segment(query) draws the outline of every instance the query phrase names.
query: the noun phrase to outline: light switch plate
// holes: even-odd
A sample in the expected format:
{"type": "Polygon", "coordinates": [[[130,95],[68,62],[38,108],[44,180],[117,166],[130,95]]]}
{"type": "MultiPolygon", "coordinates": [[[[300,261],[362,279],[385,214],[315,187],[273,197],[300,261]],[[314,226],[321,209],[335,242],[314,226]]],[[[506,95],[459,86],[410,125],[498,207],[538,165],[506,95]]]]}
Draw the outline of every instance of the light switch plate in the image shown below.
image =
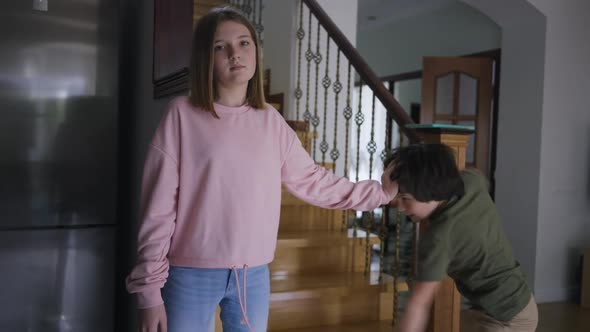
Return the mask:
{"type": "Polygon", "coordinates": [[[33,0],[33,10],[42,11],[48,11],[48,0],[33,0]]]}

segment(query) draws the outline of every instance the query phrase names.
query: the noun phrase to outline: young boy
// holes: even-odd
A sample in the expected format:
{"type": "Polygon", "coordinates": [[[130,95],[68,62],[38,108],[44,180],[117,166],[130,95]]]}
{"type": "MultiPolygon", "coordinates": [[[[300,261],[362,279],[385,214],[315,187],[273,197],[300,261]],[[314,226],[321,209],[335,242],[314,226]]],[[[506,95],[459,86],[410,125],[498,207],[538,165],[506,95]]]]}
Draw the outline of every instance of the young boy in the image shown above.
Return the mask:
{"type": "Polygon", "coordinates": [[[390,180],[399,184],[399,193],[391,203],[415,222],[426,223],[426,230],[421,234],[418,251],[418,262],[415,279],[400,327],[400,332],[424,332],[429,319],[431,307],[435,293],[442,280],[449,276],[454,280],[460,293],[473,304],[474,309],[463,312],[464,322],[471,325],[463,331],[472,332],[520,331],[524,332],[535,331],[538,319],[537,307],[519,263],[515,259],[502,227],[500,219],[488,192],[486,179],[476,170],[458,171],[453,152],[448,146],[441,144],[417,144],[394,150],[384,165],[394,167],[390,180]]]}

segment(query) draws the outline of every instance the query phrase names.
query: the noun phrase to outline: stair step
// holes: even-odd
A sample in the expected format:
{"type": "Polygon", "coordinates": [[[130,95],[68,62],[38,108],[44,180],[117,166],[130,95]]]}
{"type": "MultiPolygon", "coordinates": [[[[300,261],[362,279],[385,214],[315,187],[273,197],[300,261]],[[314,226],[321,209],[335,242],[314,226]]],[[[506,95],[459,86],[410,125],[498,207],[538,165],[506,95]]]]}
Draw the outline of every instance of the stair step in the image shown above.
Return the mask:
{"type": "Polygon", "coordinates": [[[391,332],[395,331],[392,325],[392,320],[384,320],[382,321],[368,322],[350,323],[338,325],[328,326],[301,328],[282,330],[282,332],[391,332]]]}
{"type": "MultiPolygon", "coordinates": [[[[347,212],[342,210],[332,210],[324,209],[312,206],[305,206],[283,205],[281,208],[281,214],[279,228],[279,233],[301,231],[318,231],[322,230],[341,231],[343,228],[343,219],[347,212]]],[[[345,223],[347,223],[348,219],[344,219],[345,223]]]]}
{"type": "Polygon", "coordinates": [[[280,112],[282,107],[282,104],[278,103],[269,103],[272,107],[280,112]]]}
{"type": "MultiPolygon", "coordinates": [[[[336,290],[342,290],[349,292],[360,289],[362,290],[368,287],[378,287],[383,291],[393,291],[393,277],[386,274],[382,274],[377,271],[372,271],[367,275],[363,272],[339,273],[329,273],[302,275],[289,275],[273,274],[271,277],[271,299],[278,300],[290,298],[284,294],[301,292],[305,292],[310,296],[315,290],[319,294],[336,290]],[[381,275],[381,280],[378,279],[381,275]]],[[[403,292],[408,290],[407,283],[403,280],[397,280],[398,291],[403,292]]]]}
{"type": "MultiPolygon", "coordinates": [[[[338,273],[292,276],[271,276],[271,288],[269,322],[269,331],[378,331],[393,331],[388,329],[382,330],[377,328],[391,326],[390,320],[393,308],[393,279],[390,275],[381,274],[383,280],[379,280],[380,272],[373,271],[367,276],[362,273],[338,273]],[[295,325],[302,328],[294,329],[295,325]]],[[[408,285],[403,279],[397,282],[399,292],[408,292],[408,285]]],[[[222,332],[218,308],[216,316],[216,332],[222,332]]]]}
{"type": "MultiPolygon", "coordinates": [[[[277,331],[287,329],[331,325],[339,325],[345,322],[351,323],[377,321],[391,318],[393,307],[393,277],[386,275],[379,281],[379,272],[373,272],[366,276],[362,273],[336,273],[295,276],[272,276],[271,284],[269,331],[277,331]]],[[[398,281],[398,290],[402,292],[408,289],[405,281],[398,281]]]]}
{"type": "MultiPolygon", "coordinates": [[[[349,244],[353,241],[358,240],[366,241],[366,232],[362,230],[357,230],[356,239],[352,229],[348,229],[346,233],[339,231],[305,231],[285,232],[278,234],[278,240],[277,249],[291,247],[317,247],[328,246],[332,247],[338,245],[349,244]]],[[[370,234],[369,238],[372,245],[380,242],[379,238],[374,234],[370,234]]]]}
{"type": "Polygon", "coordinates": [[[309,130],[309,122],[307,121],[287,120],[286,121],[287,123],[294,131],[299,132],[308,132],[309,130]]]}
{"type": "MultiPolygon", "coordinates": [[[[359,231],[355,239],[353,233],[351,229],[346,233],[339,231],[288,232],[280,233],[277,244],[274,261],[269,265],[273,274],[297,274],[312,273],[364,271],[367,249],[365,232],[359,231]]],[[[376,235],[370,235],[369,242],[370,247],[380,241],[376,235]]]]}

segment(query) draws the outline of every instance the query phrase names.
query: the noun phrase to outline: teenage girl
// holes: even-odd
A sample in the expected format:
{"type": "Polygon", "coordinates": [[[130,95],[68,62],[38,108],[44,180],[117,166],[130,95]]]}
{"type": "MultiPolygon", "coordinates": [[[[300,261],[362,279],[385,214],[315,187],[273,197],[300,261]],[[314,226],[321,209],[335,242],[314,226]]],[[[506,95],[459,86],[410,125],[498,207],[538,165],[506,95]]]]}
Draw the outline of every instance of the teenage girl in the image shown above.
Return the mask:
{"type": "Polygon", "coordinates": [[[294,195],[310,203],[324,208],[370,210],[392,200],[397,193],[396,183],[370,180],[353,183],[317,165],[302,146],[295,133],[276,110],[266,103],[263,95],[260,50],[255,30],[246,18],[234,9],[225,7],[215,9],[201,18],[194,31],[190,73],[190,96],[177,98],[171,102],[149,146],[143,175],[137,264],[127,279],[128,290],[137,295],[139,311],[139,327],[141,331],[196,332],[211,330],[216,306],[220,306],[224,331],[266,331],[269,307],[270,286],[268,265],[273,259],[277,238],[282,184],[294,195]]]}

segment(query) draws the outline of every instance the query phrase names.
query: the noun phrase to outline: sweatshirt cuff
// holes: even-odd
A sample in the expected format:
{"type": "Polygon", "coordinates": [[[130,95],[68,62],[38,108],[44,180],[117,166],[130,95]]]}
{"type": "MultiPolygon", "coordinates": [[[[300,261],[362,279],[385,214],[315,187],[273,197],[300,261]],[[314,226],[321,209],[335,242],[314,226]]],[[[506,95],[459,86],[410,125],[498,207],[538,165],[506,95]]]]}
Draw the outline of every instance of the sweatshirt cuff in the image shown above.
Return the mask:
{"type": "Polygon", "coordinates": [[[156,288],[147,290],[137,293],[138,308],[143,309],[153,307],[164,304],[161,294],[160,288],[156,288]]]}

